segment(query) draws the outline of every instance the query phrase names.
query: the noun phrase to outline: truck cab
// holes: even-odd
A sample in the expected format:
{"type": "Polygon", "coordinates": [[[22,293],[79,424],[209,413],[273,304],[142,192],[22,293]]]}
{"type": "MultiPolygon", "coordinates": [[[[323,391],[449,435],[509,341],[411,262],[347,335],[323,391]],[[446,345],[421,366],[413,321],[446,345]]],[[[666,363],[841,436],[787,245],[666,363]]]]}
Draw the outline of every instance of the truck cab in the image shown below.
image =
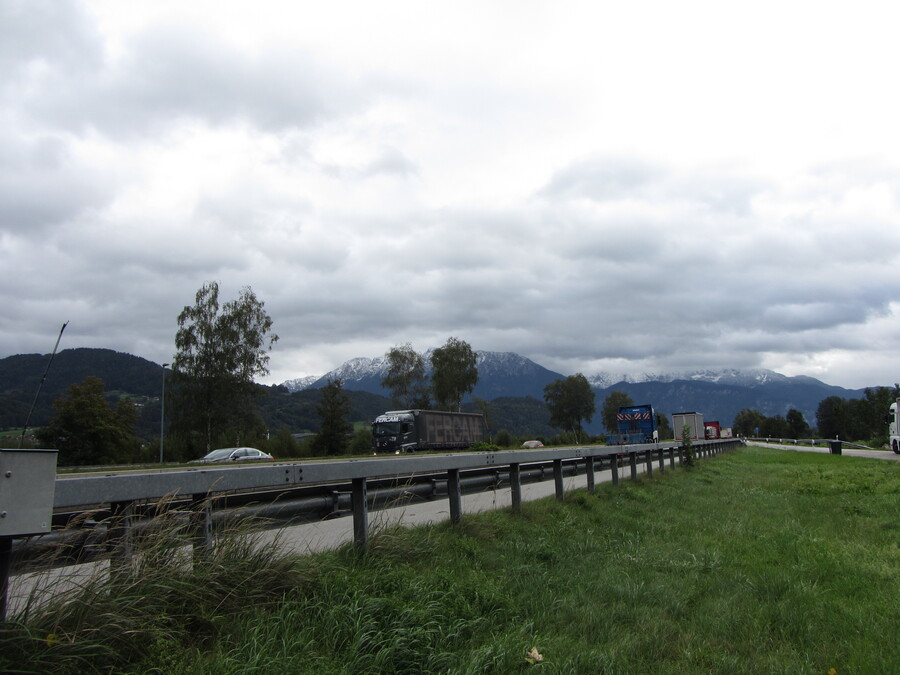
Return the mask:
{"type": "Polygon", "coordinates": [[[378,416],[374,421],[372,429],[373,437],[373,448],[375,453],[391,452],[397,454],[414,448],[417,443],[415,421],[413,413],[408,411],[390,411],[378,416]]]}
{"type": "Polygon", "coordinates": [[[607,445],[624,445],[654,443],[658,443],[658,432],[655,415],[651,404],[624,406],[619,408],[616,416],[617,424],[617,433],[608,435],[607,440],[607,445]]]}

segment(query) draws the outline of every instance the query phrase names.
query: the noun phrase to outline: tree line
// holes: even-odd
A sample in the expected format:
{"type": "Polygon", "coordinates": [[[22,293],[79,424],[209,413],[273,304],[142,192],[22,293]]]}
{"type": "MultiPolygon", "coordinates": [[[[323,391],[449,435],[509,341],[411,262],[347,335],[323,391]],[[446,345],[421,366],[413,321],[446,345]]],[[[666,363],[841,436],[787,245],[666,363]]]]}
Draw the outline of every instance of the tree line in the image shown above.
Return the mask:
{"type": "Polygon", "coordinates": [[[873,447],[883,447],[888,443],[887,415],[891,404],[900,398],[900,386],[895,384],[893,388],[887,387],[866,388],[861,399],[844,399],[837,396],[827,397],[819,403],[816,413],[816,427],[812,428],[798,410],[790,409],[785,416],[765,416],[757,410],[747,409],[740,411],[736,416],[733,426],[734,434],[749,437],[768,437],[796,439],[813,437],[863,442],[873,447]]]}

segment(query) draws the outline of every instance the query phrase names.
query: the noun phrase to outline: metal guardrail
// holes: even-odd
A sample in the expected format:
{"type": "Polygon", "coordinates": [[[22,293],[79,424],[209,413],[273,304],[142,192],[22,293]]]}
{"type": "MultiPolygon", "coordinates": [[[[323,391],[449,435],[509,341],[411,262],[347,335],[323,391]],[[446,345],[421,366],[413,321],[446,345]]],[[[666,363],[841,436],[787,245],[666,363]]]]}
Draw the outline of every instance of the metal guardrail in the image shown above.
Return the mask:
{"type": "MultiPolygon", "coordinates": [[[[637,477],[638,464],[644,464],[646,475],[652,476],[654,462],[662,471],[667,460],[671,468],[684,461],[682,443],[674,441],[653,444],[625,446],[580,446],[563,448],[366,458],[217,468],[194,468],[173,471],[68,477],[60,475],[55,480],[54,511],[85,514],[99,510],[109,511],[104,547],[113,573],[131,564],[132,538],[148,507],[163,502],[177,502],[187,519],[195,556],[200,556],[213,545],[214,502],[238,495],[275,501],[288,492],[319,486],[319,495],[310,497],[297,509],[322,510],[324,492],[333,509],[352,513],[355,547],[364,549],[368,540],[368,510],[391,505],[390,490],[432,499],[447,497],[451,522],[458,523],[462,516],[461,493],[502,484],[511,489],[513,511],[520,511],[522,502],[521,484],[537,480],[554,479],[557,499],[564,497],[563,476],[566,471],[586,474],[588,490],[594,491],[594,472],[604,465],[612,470],[612,483],[619,484],[619,470],[630,470],[632,480],[637,477]],[[369,485],[378,486],[372,498],[368,493],[369,485]],[[551,470],[545,479],[545,467],[551,470]]],[[[709,457],[743,444],[739,438],[692,442],[697,458],[709,457]]],[[[275,504],[260,504],[251,514],[273,515],[276,511],[290,513],[283,500],[275,504]]],[[[36,539],[53,538],[53,533],[36,539]]],[[[6,587],[9,577],[0,580],[6,587]]]]}

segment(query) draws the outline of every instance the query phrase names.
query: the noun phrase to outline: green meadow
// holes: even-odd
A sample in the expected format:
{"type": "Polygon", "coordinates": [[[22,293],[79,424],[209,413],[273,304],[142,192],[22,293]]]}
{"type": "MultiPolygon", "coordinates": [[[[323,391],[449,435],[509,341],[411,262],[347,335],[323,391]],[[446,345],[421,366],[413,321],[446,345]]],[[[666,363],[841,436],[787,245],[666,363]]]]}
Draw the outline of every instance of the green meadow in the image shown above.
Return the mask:
{"type": "Polygon", "coordinates": [[[13,617],[0,636],[0,670],[5,672],[244,673],[826,673],[900,673],[900,464],[894,462],[751,447],[623,484],[527,503],[519,515],[507,510],[464,516],[462,524],[377,530],[363,556],[350,548],[302,557],[279,554],[275,546],[257,547],[251,534],[224,537],[212,558],[192,567],[163,534],[146,541],[134,575],[88,580],[80,590],[13,617]]]}

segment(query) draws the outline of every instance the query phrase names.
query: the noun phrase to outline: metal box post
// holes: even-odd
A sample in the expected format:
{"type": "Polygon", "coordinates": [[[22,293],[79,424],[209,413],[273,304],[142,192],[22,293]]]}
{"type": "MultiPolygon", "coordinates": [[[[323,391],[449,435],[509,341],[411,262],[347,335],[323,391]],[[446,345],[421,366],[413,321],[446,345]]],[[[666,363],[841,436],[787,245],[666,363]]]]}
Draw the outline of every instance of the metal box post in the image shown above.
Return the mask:
{"type": "Polygon", "coordinates": [[[20,450],[0,449],[0,621],[5,621],[7,605],[12,539],[17,538],[50,532],[53,510],[56,475],[57,450],[20,450]]]}
{"type": "Polygon", "coordinates": [[[49,532],[50,528],[54,499],[57,454],[57,450],[16,450],[0,449],[0,537],[19,537],[49,532]]]}

